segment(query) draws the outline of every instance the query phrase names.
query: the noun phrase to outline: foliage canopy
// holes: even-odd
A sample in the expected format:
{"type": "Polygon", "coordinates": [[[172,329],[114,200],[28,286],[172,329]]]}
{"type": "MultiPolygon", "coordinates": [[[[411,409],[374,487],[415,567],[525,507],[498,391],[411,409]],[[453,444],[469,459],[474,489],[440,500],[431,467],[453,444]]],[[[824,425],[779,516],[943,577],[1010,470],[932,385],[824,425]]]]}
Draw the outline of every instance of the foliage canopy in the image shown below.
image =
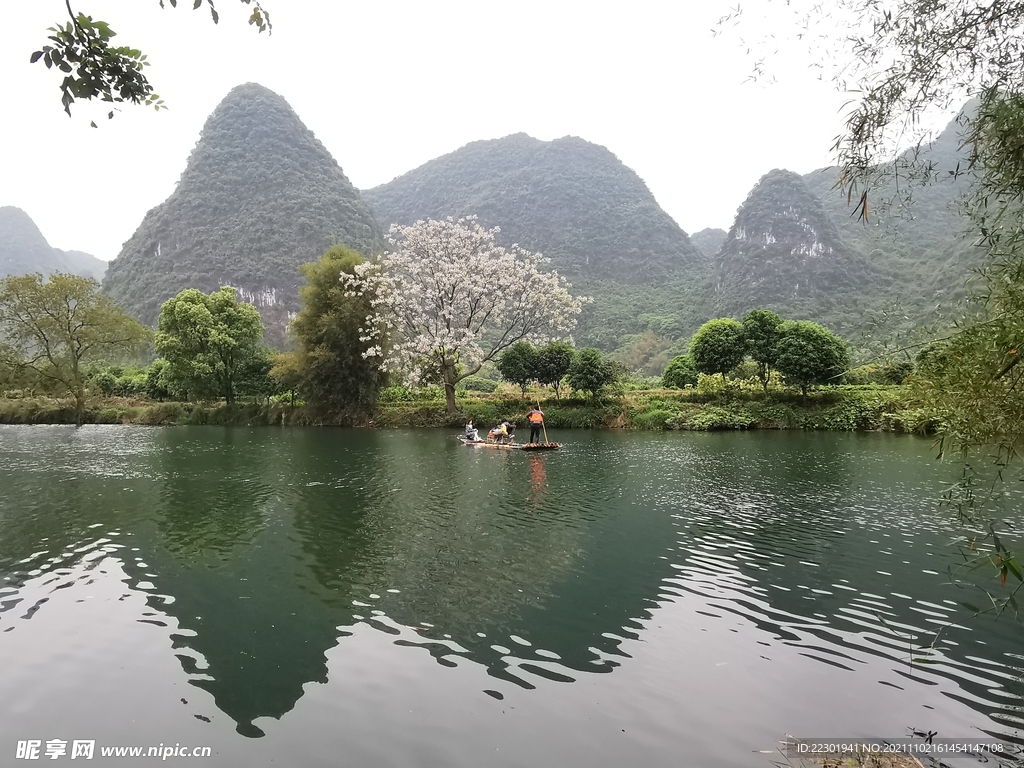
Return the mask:
{"type": "Polygon", "coordinates": [[[675,357],[670,361],[662,376],[662,385],[666,388],[674,388],[679,389],[695,387],[698,381],[698,372],[690,354],[683,354],[675,357]]]}
{"type": "Polygon", "coordinates": [[[592,398],[596,398],[604,388],[615,381],[618,372],[610,359],[606,358],[598,349],[588,347],[578,350],[568,370],[567,381],[574,390],[589,392],[592,398]]]}
{"type": "Polygon", "coordinates": [[[723,375],[741,362],[746,352],[742,324],[733,318],[719,318],[707,322],[699,328],[690,343],[689,353],[698,372],[708,374],[719,373],[723,375]]]}
{"type": "Polygon", "coordinates": [[[497,368],[503,379],[519,386],[524,397],[529,383],[536,378],[537,358],[537,352],[529,342],[519,341],[509,347],[498,357],[497,368]]]}
{"type": "Polygon", "coordinates": [[[849,362],[849,356],[844,342],[828,329],[809,321],[785,321],[779,325],[776,349],[775,367],[788,383],[798,386],[805,397],[810,386],[817,384],[836,384],[849,362]]]}
{"type": "Polygon", "coordinates": [[[758,376],[766,395],[768,391],[768,385],[771,369],[775,367],[779,337],[779,327],[783,321],[779,315],[772,311],[757,309],[747,313],[742,320],[744,339],[747,353],[758,366],[758,376]]]}
{"type": "Polygon", "coordinates": [[[450,219],[421,221],[406,227],[391,227],[391,249],[377,262],[356,266],[354,276],[342,275],[342,281],[354,296],[370,295],[373,312],[364,323],[365,341],[372,341],[366,355],[380,357],[382,370],[401,372],[414,385],[433,377],[444,384],[449,413],[455,411],[455,385],[518,341],[541,342],[570,334],[584,301],[571,295],[563,278],[553,271],[545,271],[542,257],[516,246],[506,249],[495,243],[496,230],[485,230],[473,219],[450,219]],[[382,345],[385,332],[390,343],[382,345]]]}
{"type": "Polygon", "coordinates": [[[559,391],[563,380],[567,374],[574,358],[575,350],[572,345],[561,341],[554,341],[536,351],[534,377],[540,384],[554,387],[556,399],[560,399],[559,391]]]}
{"type": "Polygon", "coordinates": [[[279,361],[274,371],[279,375],[294,369],[296,376],[295,387],[307,403],[327,413],[359,417],[371,413],[385,377],[379,367],[379,358],[364,356],[369,346],[363,339],[362,324],[372,310],[372,295],[350,296],[340,282],[342,275],[354,275],[356,267],[365,262],[360,254],[343,246],[333,246],[317,261],[299,267],[307,283],[300,288],[301,309],[288,328],[296,347],[289,362],[279,361]]]}
{"type": "Polygon", "coordinates": [[[12,276],[0,280],[0,368],[31,371],[35,376],[52,383],[75,400],[77,413],[81,414],[84,406],[86,363],[137,352],[149,337],[149,332],[99,291],[99,286],[93,279],[58,273],[47,279],[39,274],[12,276]]]}
{"type": "Polygon", "coordinates": [[[155,345],[157,353],[167,361],[166,377],[179,389],[196,398],[209,397],[223,397],[229,404],[234,402],[240,387],[247,378],[269,372],[266,350],[260,345],[263,329],[259,314],[252,305],[239,302],[234,289],[229,286],[207,295],[196,289],[185,289],[161,306],[155,345]]]}

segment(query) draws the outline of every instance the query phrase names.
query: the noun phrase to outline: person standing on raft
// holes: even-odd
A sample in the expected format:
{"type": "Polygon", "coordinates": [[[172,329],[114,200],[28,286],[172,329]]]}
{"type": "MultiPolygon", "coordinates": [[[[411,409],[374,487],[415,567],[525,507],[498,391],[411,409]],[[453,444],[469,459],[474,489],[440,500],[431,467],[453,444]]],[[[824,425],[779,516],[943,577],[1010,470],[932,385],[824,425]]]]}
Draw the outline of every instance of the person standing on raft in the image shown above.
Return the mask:
{"type": "Polygon", "coordinates": [[[530,425],[530,436],[529,443],[537,443],[544,425],[544,414],[537,406],[527,414],[527,419],[530,425]]]}

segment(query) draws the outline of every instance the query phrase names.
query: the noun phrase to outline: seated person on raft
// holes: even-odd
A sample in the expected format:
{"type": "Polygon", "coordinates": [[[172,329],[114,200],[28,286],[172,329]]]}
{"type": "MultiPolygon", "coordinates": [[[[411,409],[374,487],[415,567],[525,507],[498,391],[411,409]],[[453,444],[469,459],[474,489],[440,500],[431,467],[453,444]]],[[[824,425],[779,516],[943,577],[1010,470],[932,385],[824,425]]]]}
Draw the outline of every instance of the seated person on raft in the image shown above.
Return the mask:
{"type": "Polygon", "coordinates": [[[509,421],[505,420],[489,431],[488,437],[497,442],[508,442],[512,440],[514,431],[514,427],[509,421]]]}

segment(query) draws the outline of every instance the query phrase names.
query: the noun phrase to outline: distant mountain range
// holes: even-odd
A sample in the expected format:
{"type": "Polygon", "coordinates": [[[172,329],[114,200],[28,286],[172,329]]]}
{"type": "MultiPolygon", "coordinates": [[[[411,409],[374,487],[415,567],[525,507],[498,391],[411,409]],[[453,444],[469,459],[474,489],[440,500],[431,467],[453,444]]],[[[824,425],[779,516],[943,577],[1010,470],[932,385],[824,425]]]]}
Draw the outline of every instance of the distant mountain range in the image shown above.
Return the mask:
{"type": "Polygon", "coordinates": [[[778,168],[762,177],[740,208],[731,230],[707,229],[688,237],[661,209],[640,178],[605,149],[573,137],[545,143],[522,134],[472,143],[363,194],[383,225],[475,212],[486,226],[500,226],[503,239],[543,251],[581,289],[596,298],[581,319],[578,341],[613,350],[628,364],[654,372],[669,353],[678,352],[698,325],[713,316],[741,316],[752,308],[772,308],[787,317],[809,319],[829,325],[856,346],[877,346],[879,333],[893,333],[933,317],[936,307],[964,295],[963,282],[980,256],[963,234],[966,220],[959,213],[956,202],[967,189],[970,179],[950,172],[966,166],[955,121],[932,143],[921,148],[918,159],[931,164],[940,182],[917,187],[905,176],[905,157],[900,160],[900,187],[892,180],[872,191],[869,222],[860,222],[835,184],[836,169],[824,169],[802,176],[778,168]],[[891,325],[879,331],[877,321],[885,317],[891,325]]]}
{"type": "MultiPolygon", "coordinates": [[[[972,245],[956,203],[971,181],[964,174],[951,174],[964,160],[955,122],[921,153],[945,181],[915,189],[905,177],[873,190],[869,222],[859,222],[835,184],[835,168],[802,175],[778,169],[765,173],[740,207],[729,232],[710,228],[689,236],[664,212],[642,180],[607,149],[573,136],[545,142],[523,134],[474,142],[368,191],[355,190],[337,163],[280,96],[254,83],[234,88],[210,116],[172,196],[149,213],[108,270],[103,289],[145,322],[154,323],[161,303],[186,286],[209,291],[229,284],[261,310],[271,343],[283,344],[286,321],[298,309],[299,264],[316,259],[336,241],[372,256],[381,250],[386,227],[426,218],[477,216],[483,226],[500,228],[499,241],[542,252],[578,293],[595,298],[581,317],[575,341],[612,351],[629,366],[657,374],[669,357],[683,349],[694,330],[711,317],[740,315],[759,306],[828,325],[856,346],[877,346],[879,335],[920,323],[964,293],[963,282],[981,255],[972,245]],[[896,318],[896,326],[879,332],[874,317],[896,318]],[[915,200],[909,208],[900,207],[909,190],[915,200]]],[[[51,251],[32,225],[38,252],[6,268],[25,271],[51,251]]],[[[0,245],[32,240],[23,225],[18,236],[0,237],[0,245]]],[[[0,217],[0,234],[14,229],[9,215],[0,217]]]]}
{"type": "Polygon", "coordinates": [[[0,277],[34,273],[49,274],[60,272],[80,275],[102,281],[108,263],[78,250],[65,251],[51,247],[29,215],[20,209],[12,206],[0,207],[0,277]]]}

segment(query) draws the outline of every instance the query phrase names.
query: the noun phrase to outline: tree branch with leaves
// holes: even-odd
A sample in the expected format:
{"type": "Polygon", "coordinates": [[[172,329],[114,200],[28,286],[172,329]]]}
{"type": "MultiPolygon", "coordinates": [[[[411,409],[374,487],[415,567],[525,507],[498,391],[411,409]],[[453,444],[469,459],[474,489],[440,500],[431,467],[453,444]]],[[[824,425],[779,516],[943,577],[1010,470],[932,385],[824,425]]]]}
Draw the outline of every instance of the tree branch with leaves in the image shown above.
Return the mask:
{"type": "MultiPolygon", "coordinates": [[[[64,0],[69,20],[49,28],[49,42],[31,55],[30,63],[42,61],[48,69],[58,69],[65,75],[61,83],[61,103],[70,117],[72,104],[78,99],[151,106],[158,110],[166,108],[163,101],[154,90],[144,72],[149,63],[144,52],[129,46],[118,46],[111,43],[116,34],[108,23],[74,10],[70,0],[64,0]]],[[[258,0],[238,0],[253,8],[248,23],[262,32],[271,32],[272,28],[269,15],[258,0]]],[[[193,11],[206,5],[215,24],[220,21],[214,0],[193,0],[193,11]]],[[[178,0],[166,0],[174,8],[178,0]]],[[[159,7],[164,8],[165,0],[159,1],[159,7]]],[[[114,112],[110,111],[107,118],[113,118],[114,112]]]]}

